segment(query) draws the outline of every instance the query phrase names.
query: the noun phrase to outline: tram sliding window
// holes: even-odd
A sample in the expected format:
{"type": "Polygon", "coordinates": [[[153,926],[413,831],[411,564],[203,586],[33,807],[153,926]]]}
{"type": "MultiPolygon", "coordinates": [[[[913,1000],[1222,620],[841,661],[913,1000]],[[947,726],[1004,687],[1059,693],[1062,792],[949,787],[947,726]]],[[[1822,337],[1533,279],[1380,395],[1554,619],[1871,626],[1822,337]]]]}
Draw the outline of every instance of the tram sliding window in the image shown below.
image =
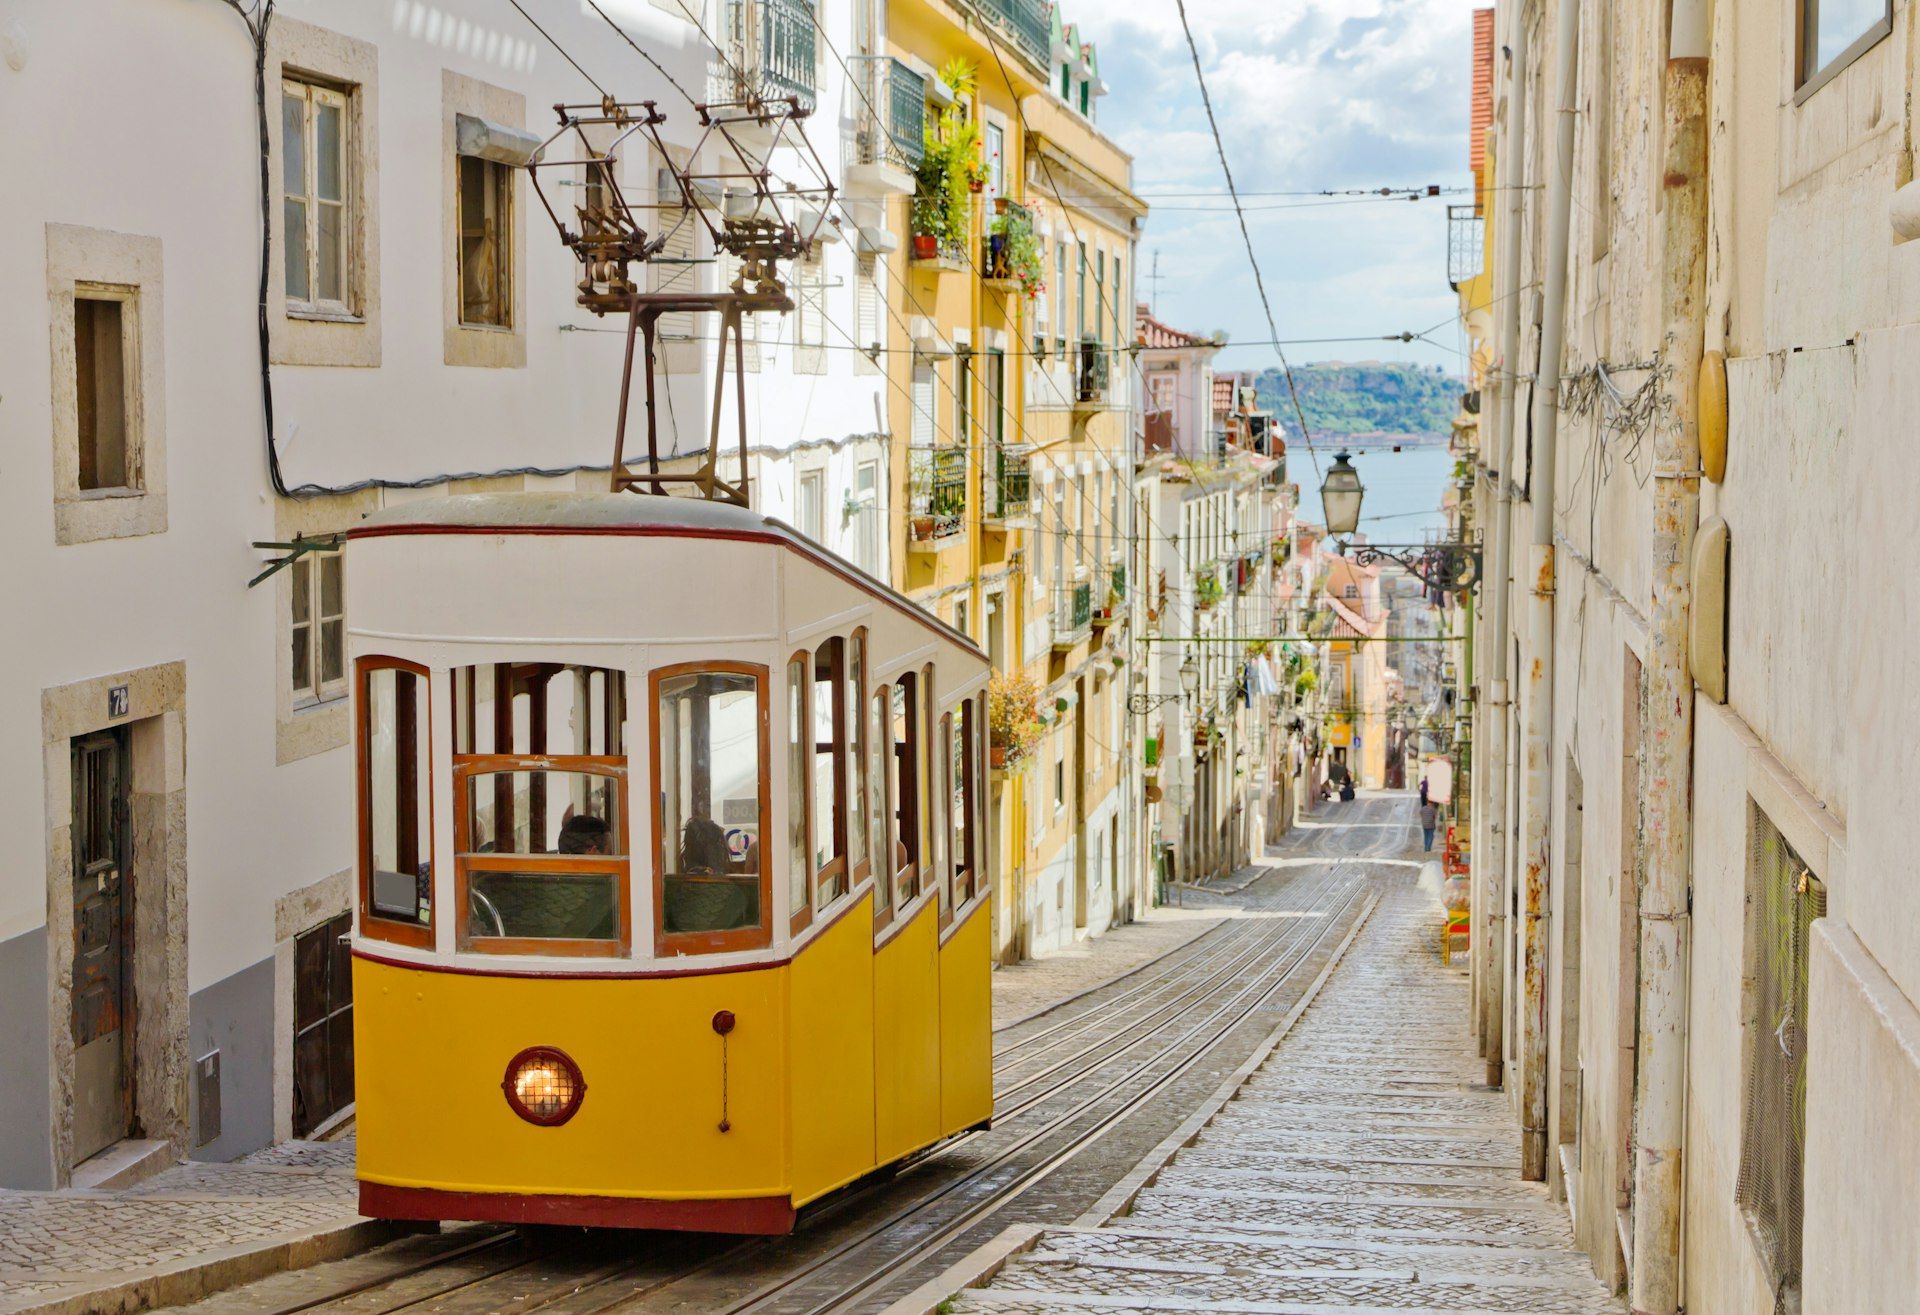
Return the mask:
{"type": "Polygon", "coordinates": [[[701,950],[751,948],[768,944],[767,871],[762,844],[767,814],[764,772],[766,709],[763,669],[742,666],[734,669],[668,669],[655,673],[657,704],[655,728],[660,930],[664,947],[701,950]]]}
{"type": "Polygon", "coordinates": [[[919,892],[918,871],[921,856],[918,796],[921,758],[916,673],[902,673],[891,688],[889,716],[888,792],[892,805],[893,866],[895,873],[895,908],[903,908],[919,892]]]}
{"type": "Polygon", "coordinates": [[[845,643],[840,637],[831,637],[815,651],[810,707],[812,727],[812,846],[815,877],[815,909],[824,909],[849,890],[846,792],[840,767],[847,747],[846,714],[841,693],[841,674],[845,667],[845,643]]]}
{"type": "Polygon", "coordinates": [[[458,940],[463,948],[509,953],[610,954],[630,944],[630,914],[627,905],[629,830],[625,796],[624,673],[562,663],[502,663],[453,669],[456,878],[462,916],[458,940]]]}
{"type": "Polygon", "coordinates": [[[425,670],[384,658],[363,658],[360,662],[360,812],[361,818],[362,930],[367,936],[425,947],[431,944],[432,878],[430,731],[428,683],[425,670]]]}
{"type": "Polygon", "coordinates": [[[974,745],[976,738],[975,701],[969,698],[962,703],[949,745],[952,837],[951,852],[954,871],[953,896],[956,905],[965,905],[974,893],[977,868],[974,852],[973,802],[976,794],[974,745]]]}
{"type": "Polygon", "coordinates": [[[865,729],[866,769],[872,870],[874,874],[876,923],[883,922],[890,917],[893,904],[894,871],[889,804],[889,769],[892,757],[889,746],[889,712],[891,696],[888,687],[882,686],[869,700],[865,729]]]}
{"type": "Polygon", "coordinates": [[[846,827],[849,890],[869,874],[869,804],[868,727],[865,664],[865,635],[857,630],[850,641],[842,692],[847,741],[845,747],[847,775],[845,790],[849,806],[846,827]]]}

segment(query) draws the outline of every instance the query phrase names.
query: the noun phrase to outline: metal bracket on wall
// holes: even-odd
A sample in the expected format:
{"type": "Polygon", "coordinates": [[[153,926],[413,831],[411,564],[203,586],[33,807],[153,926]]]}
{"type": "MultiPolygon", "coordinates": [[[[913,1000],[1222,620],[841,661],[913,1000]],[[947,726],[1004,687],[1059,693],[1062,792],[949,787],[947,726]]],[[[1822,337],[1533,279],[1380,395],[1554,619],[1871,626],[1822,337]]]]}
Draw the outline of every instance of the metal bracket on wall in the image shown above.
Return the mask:
{"type": "Polygon", "coordinates": [[[256,549],[274,550],[283,554],[270,560],[262,571],[248,581],[248,588],[252,588],[310,552],[321,551],[336,551],[344,544],[344,532],[314,536],[298,535],[290,542],[256,542],[251,545],[256,549]]]}

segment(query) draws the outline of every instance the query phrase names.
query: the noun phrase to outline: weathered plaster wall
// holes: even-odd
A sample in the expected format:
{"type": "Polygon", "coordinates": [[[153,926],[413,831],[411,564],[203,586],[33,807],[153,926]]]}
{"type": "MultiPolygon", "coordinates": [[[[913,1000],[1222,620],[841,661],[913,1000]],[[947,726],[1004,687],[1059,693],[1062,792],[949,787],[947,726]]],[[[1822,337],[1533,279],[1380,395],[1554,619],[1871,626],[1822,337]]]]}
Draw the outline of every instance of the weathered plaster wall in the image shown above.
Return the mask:
{"type": "Polygon", "coordinates": [[[195,1064],[192,1082],[193,1116],[192,1157],[203,1160],[228,1160],[271,1143],[274,1137],[275,963],[270,956],[191,995],[190,1054],[195,1064]],[[217,1137],[205,1141],[209,1128],[200,1107],[199,1060],[216,1049],[220,1056],[220,1129],[217,1137]]]}
{"type": "Polygon", "coordinates": [[[46,990],[48,949],[44,926],[0,941],[0,998],[16,1005],[0,1011],[0,1054],[7,1058],[0,1065],[0,1182],[15,1188],[48,1189],[55,1185],[52,1147],[46,1131],[50,1124],[51,1078],[47,1012],[31,1005],[46,990]]]}

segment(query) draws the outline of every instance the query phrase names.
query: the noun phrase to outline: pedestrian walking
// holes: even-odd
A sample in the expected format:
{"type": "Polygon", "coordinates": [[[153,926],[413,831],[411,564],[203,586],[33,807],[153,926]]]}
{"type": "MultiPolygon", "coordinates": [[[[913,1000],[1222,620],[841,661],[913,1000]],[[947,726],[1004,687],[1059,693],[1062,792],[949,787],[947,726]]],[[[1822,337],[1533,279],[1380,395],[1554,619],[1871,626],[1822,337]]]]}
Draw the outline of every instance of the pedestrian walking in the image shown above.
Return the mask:
{"type": "Polygon", "coordinates": [[[1419,820],[1423,833],[1424,849],[1427,853],[1431,851],[1438,820],[1439,806],[1429,798],[1423,798],[1419,811],[1419,820]]]}
{"type": "Polygon", "coordinates": [[[1429,803],[1429,782],[1423,775],[1419,784],[1419,792],[1420,804],[1423,808],[1429,803]]]}

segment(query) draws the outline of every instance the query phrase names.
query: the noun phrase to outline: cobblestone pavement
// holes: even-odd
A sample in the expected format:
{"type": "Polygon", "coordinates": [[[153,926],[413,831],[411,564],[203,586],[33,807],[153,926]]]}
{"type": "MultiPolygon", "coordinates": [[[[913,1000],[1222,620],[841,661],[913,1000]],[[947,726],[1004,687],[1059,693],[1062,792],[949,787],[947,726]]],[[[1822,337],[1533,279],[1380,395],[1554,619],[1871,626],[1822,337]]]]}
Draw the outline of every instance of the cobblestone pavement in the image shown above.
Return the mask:
{"type": "Polygon", "coordinates": [[[228,1164],[185,1162],[123,1191],[0,1192],[0,1313],[15,1311],[113,1286],[198,1257],[212,1257],[353,1226],[359,1222],[353,1173],[354,1147],[351,1137],[334,1143],[294,1142],[273,1147],[228,1164]]]}
{"type": "Polygon", "coordinates": [[[1132,971],[1184,947],[1225,921],[1239,908],[1241,901],[1212,891],[1185,890],[1179,907],[1153,908],[1133,922],[1035,959],[999,968],[993,973],[993,1018],[998,1030],[1067,998],[1132,971]]]}
{"type": "Polygon", "coordinates": [[[1178,1153],[1126,1213],[1097,1228],[1049,1228],[1032,1249],[1014,1258],[986,1288],[963,1291],[950,1308],[957,1312],[1181,1311],[1289,1315],[1328,1312],[1530,1312],[1542,1315],[1618,1315],[1621,1310],[1574,1248],[1565,1211],[1517,1176],[1517,1133],[1501,1095],[1474,1087],[1481,1074],[1460,1037],[1467,991],[1464,967],[1442,968],[1435,951],[1435,906],[1404,877],[1385,878],[1382,903],[1322,993],[1281,1046],[1192,1144],[1178,1153]]]}

